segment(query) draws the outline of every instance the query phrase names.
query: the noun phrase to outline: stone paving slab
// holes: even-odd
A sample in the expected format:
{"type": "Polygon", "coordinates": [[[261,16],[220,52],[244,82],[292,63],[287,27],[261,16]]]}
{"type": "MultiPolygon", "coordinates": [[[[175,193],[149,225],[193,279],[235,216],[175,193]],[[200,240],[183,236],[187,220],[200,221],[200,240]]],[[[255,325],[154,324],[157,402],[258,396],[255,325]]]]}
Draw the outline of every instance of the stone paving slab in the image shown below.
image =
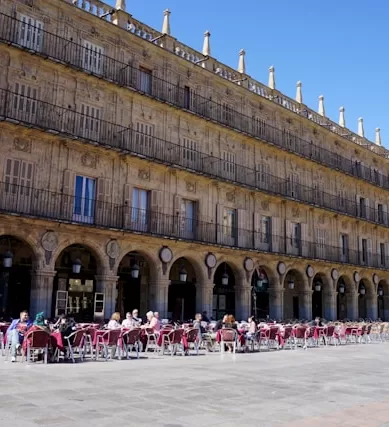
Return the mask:
{"type": "Polygon", "coordinates": [[[75,426],[111,427],[118,424],[127,427],[190,427],[199,426],[280,427],[339,427],[389,427],[389,343],[366,344],[292,351],[291,350],[231,355],[210,354],[186,357],[156,356],[152,354],[139,360],[51,364],[13,364],[0,358],[0,427],[34,427],[41,426],[66,427],[75,426]]]}

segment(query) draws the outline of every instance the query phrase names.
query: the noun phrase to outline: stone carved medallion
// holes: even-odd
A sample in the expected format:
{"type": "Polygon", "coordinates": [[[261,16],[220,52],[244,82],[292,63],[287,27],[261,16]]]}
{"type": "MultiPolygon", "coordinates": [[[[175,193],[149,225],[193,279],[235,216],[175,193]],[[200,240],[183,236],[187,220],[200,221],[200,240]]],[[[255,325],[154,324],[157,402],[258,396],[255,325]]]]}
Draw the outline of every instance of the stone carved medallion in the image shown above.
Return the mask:
{"type": "Polygon", "coordinates": [[[228,193],[227,191],[226,196],[227,201],[231,202],[235,202],[235,192],[233,191],[229,192],[228,193]]]}
{"type": "Polygon", "coordinates": [[[217,259],[215,255],[212,253],[208,253],[205,259],[205,264],[206,262],[207,267],[212,268],[214,268],[215,267],[217,263],[217,259]]]}
{"type": "Polygon", "coordinates": [[[24,139],[19,138],[15,138],[14,140],[14,144],[13,144],[15,149],[21,151],[27,152],[31,152],[31,141],[24,139]]]}
{"type": "Polygon", "coordinates": [[[354,273],[354,280],[357,284],[360,280],[360,276],[358,272],[356,270],[354,273]]]}
{"type": "Polygon", "coordinates": [[[195,193],[196,191],[196,184],[193,182],[191,182],[187,181],[186,184],[186,190],[189,192],[195,193]]]}
{"type": "Polygon", "coordinates": [[[268,211],[269,209],[269,201],[267,200],[262,200],[261,203],[261,208],[264,210],[268,211]]]}
{"type": "Polygon", "coordinates": [[[166,246],[162,247],[159,253],[160,260],[164,263],[168,263],[172,260],[173,256],[171,249],[166,246]]]}
{"type": "Polygon", "coordinates": [[[81,158],[81,162],[83,166],[94,168],[96,168],[97,164],[97,156],[88,154],[89,153],[85,153],[81,158]]]}
{"type": "Polygon", "coordinates": [[[279,262],[277,268],[278,273],[281,275],[283,275],[286,271],[286,266],[283,262],[279,262]]]}
{"type": "Polygon", "coordinates": [[[150,171],[147,169],[139,169],[138,173],[138,177],[143,180],[149,180],[150,178],[150,171]]]}
{"type": "Polygon", "coordinates": [[[250,258],[246,258],[244,261],[244,267],[247,272],[251,272],[254,268],[254,261],[250,258]]]}
{"type": "Polygon", "coordinates": [[[42,236],[41,243],[42,246],[45,251],[52,252],[58,247],[58,234],[52,231],[48,231],[42,236]]]}
{"type": "Polygon", "coordinates": [[[298,207],[294,207],[293,209],[292,207],[292,216],[295,217],[299,217],[300,215],[300,211],[298,207]]]}
{"type": "Polygon", "coordinates": [[[120,252],[120,246],[117,240],[111,240],[107,243],[106,248],[106,252],[109,257],[115,259],[119,256],[120,252]]]}

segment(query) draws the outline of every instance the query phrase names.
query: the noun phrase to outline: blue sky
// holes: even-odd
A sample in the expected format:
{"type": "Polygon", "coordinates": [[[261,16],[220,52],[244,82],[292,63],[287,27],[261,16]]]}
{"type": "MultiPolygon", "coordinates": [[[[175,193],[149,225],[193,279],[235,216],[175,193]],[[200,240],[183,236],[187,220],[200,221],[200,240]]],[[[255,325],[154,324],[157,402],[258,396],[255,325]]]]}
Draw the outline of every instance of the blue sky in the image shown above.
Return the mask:
{"type": "MultiPolygon", "coordinates": [[[[317,111],[318,95],[324,95],[326,115],[337,123],[340,105],[345,107],[346,126],[356,132],[358,117],[363,117],[366,137],[374,141],[375,128],[380,126],[382,143],[389,149],[389,118],[387,100],[389,92],[389,48],[389,0],[327,0],[323,2],[312,0],[248,0],[244,1],[198,0],[194,1],[172,0],[151,0],[139,2],[127,0],[127,11],[136,18],[159,30],[162,26],[163,10],[167,8],[171,10],[171,35],[201,52],[204,30],[210,30],[212,56],[233,68],[237,67],[239,49],[246,49],[246,73],[267,85],[269,65],[275,65],[277,89],[291,97],[295,97],[297,80],[302,80],[304,103],[317,111]]],[[[115,0],[108,1],[114,5],[115,0]]]]}

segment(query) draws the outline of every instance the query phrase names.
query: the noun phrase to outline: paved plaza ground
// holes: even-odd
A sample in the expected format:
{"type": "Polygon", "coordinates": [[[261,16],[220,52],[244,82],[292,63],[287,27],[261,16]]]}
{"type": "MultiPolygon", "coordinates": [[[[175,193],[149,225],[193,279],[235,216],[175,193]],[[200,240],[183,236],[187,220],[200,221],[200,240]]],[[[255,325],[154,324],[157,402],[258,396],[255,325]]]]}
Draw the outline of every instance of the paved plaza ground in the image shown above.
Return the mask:
{"type": "Polygon", "coordinates": [[[47,365],[12,363],[0,359],[0,427],[26,427],[49,426],[62,427],[75,426],[108,427],[151,427],[236,426],[240,427],[293,426],[329,427],[344,426],[389,426],[389,342],[292,351],[288,350],[245,354],[212,354],[184,357],[156,356],[150,355],[148,359],[81,363],[75,365],[64,363],[47,365]]]}

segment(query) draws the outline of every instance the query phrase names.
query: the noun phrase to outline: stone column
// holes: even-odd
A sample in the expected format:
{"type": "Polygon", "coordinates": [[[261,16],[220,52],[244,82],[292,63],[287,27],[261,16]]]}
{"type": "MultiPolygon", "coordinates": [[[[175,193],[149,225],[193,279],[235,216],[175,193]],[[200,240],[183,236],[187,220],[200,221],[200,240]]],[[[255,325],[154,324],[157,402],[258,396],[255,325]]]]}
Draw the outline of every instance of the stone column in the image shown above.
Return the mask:
{"type": "Polygon", "coordinates": [[[246,320],[250,316],[251,312],[251,294],[252,286],[244,286],[236,287],[235,292],[235,316],[236,320],[240,321],[241,320],[246,320]]]}
{"type": "Polygon", "coordinates": [[[311,320],[312,316],[312,290],[307,290],[299,292],[300,307],[299,312],[300,310],[300,318],[308,320],[311,320]]]}
{"type": "Polygon", "coordinates": [[[377,302],[378,297],[376,293],[374,291],[372,295],[370,295],[366,296],[367,302],[366,300],[367,308],[367,317],[375,321],[378,317],[378,300],[377,302]]]}
{"type": "Polygon", "coordinates": [[[170,283],[170,279],[161,279],[150,283],[149,290],[149,305],[150,303],[149,309],[155,312],[159,312],[159,319],[167,318],[168,306],[168,291],[170,283]]]}
{"type": "Polygon", "coordinates": [[[117,287],[118,276],[104,275],[95,275],[96,283],[96,292],[104,293],[105,302],[104,319],[109,319],[112,313],[116,311],[117,299],[118,296],[117,287]]]}
{"type": "Polygon", "coordinates": [[[45,317],[51,317],[52,315],[53,282],[56,272],[51,270],[37,270],[31,272],[31,281],[30,304],[30,315],[32,319],[36,314],[40,312],[44,312],[45,317]]]}
{"type": "Polygon", "coordinates": [[[284,295],[284,289],[282,288],[269,288],[269,317],[272,319],[283,319],[283,315],[284,311],[283,309],[284,295]]]}
{"type": "Polygon", "coordinates": [[[332,291],[325,291],[323,295],[323,302],[324,306],[323,315],[326,320],[336,320],[337,314],[337,307],[336,303],[337,299],[337,294],[335,291],[331,290],[332,291]]]}
{"type": "Polygon", "coordinates": [[[214,284],[211,282],[208,283],[196,284],[196,312],[201,313],[205,310],[207,313],[208,317],[212,317],[213,309],[213,294],[214,284]]]}
{"type": "Polygon", "coordinates": [[[346,293],[347,303],[347,318],[351,320],[357,320],[359,316],[358,309],[358,294],[356,290],[355,289],[351,289],[346,293]]]}
{"type": "Polygon", "coordinates": [[[383,302],[384,308],[383,306],[384,315],[384,319],[380,319],[383,320],[388,321],[389,319],[389,295],[384,295],[383,298],[383,302]]]}

